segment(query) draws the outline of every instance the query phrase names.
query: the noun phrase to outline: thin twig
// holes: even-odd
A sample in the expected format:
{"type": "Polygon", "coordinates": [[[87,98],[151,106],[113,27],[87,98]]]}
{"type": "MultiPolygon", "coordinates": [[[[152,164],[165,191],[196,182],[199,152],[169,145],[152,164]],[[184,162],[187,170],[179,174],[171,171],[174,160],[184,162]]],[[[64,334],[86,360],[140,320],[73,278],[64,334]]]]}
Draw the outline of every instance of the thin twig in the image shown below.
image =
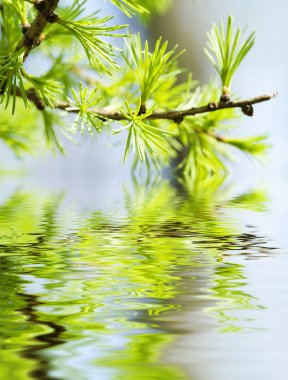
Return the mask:
{"type": "MultiPolygon", "coordinates": [[[[274,98],[279,94],[274,93],[243,100],[231,101],[224,103],[208,103],[207,105],[199,107],[193,107],[188,109],[180,110],[175,110],[159,112],[155,112],[146,118],[156,120],[162,119],[171,120],[176,122],[180,122],[186,117],[204,113],[213,112],[225,109],[234,108],[238,108],[242,109],[247,106],[251,106],[255,104],[263,102],[268,101],[274,98]]],[[[125,120],[125,117],[121,113],[117,112],[111,112],[104,110],[92,110],[89,112],[93,112],[100,118],[118,121],[125,120]]],[[[59,103],[54,107],[68,112],[77,113],[79,112],[77,108],[73,107],[68,103],[59,103]]]]}
{"type": "MultiPolygon", "coordinates": [[[[28,99],[35,105],[37,109],[42,111],[43,110],[45,109],[45,105],[44,102],[39,96],[37,92],[34,88],[29,88],[31,89],[26,90],[26,94],[28,99]]],[[[19,87],[17,87],[16,90],[16,95],[20,97],[22,97],[22,94],[19,87]]]]}
{"type": "MultiPolygon", "coordinates": [[[[274,93],[260,96],[245,100],[241,100],[232,102],[232,101],[225,103],[209,103],[205,106],[195,107],[185,110],[180,110],[161,112],[156,112],[147,117],[147,119],[157,120],[164,119],[171,120],[179,123],[186,117],[205,113],[218,111],[230,108],[239,108],[243,109],[243,107],[249,106],[270,100],[276,97],[279,93],[275,92],[274,93]]],[[[121,113],[115,112],[110,112],[103,110],[95,111],[97,110],[89,111],[95,113],[99,119],[106,120],[112,120],[116,121],[127,120],[121,113]]],[[[28,99],[41,111],[45,109],[45,106],[43,101],[38,95],[34,88],[31,88],[26,91],[28,99]]],[[[224,143],[226,142],[226,138],[210,130],[193,128],[194,132],[201,134],[205,134],[218,141],[224,143]]],[[[78,113],[79,111],[77,107],[73,107],[68,103],[59,103],[53,108],[65,111],[69,113],[78,113]]],[[[21,97],[20,89],[17,88],[16,93],[17,96],[21,97]]]]}

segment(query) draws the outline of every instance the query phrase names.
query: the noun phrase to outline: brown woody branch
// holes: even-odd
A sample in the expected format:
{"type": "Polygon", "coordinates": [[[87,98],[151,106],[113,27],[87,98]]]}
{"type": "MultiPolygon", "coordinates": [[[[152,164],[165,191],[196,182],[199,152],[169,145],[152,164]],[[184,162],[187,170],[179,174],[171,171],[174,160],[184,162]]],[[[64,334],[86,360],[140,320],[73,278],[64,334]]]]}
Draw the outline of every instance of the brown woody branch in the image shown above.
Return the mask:
{"type": "MultiPolygon", "coordinates": [[[[209,103],[205,106],[195,107],[185,110],[180,110],[161,112],[155,112],[148,116],[147,119],[158,120],[164,119],[173,121],[179,124],[182,122],[185,117],[205,113],[218,111],[231,108],[241,108],[243,113],[249,116],[253,116],[253,105],[270,100],[278,95],[275,91],[275,93],[260,96],[245,100],[233,101],[222,103],[209,103]]],[[[102,110],[97,111],[91,110],[90,112],[95,113],[99,119],[106,120],[112,120],[116,121],[127,120],[121,113],[102,110]]],[[[32,88],[26,91],[27,97],[40,111],[45,109],[45,105],[42,99],[40,98],[35,89],[32,88]]],[[[211,137],[220,142],[225,143],[226,141],[225,137],[208,130],[202,129],[194,129],[194,131],[198,133],[203,133],[211,137]]],[[[53,108],[72,113],[78,113],[79,111],[77,107],[73,107],[68,103],[59,103],[53,108]]],[[[21,97],[20,89],[17,88],[16,95],[21,97]]]]}
{"type": "Polygon", "coordinates": [[[48,23],[54,22],[53,19],[54,12],[58,5],[59,0],[35,0],[34,5],[38,12],[36,17],[31,25],[23,31],[24,35],[22,39],[19,43],[16,50],[18,50],[25,47],[25,51],[24,60],[28,56],[30,52],[33,48],[41,43],[41,35],[44,29],[48,23]]]}
{"type": "MultiPolygon", "coordinates": [[[[247,115],[252,116],[253,112],[253,105],[259,103],[267,101],[272,99],[277,96],[277,93],[273,93],[244,100],[214,103],[208,103],[207,105],[199,107],[193,107],[188,109],[180,110],[175,110],[159,112],[155,112],[148,116],[147,119],[154,120],[158,120],[162,119],[171,120],[179,124],[184,118],[188,116],[192,116],[205,113],[219,111],[224,109],[235,108],[240,108],[247,115]]],[[[125,117],[121,113],[117,112],[111,112],[104,110],[90,110],[93,112],[100,118],[118,121],[125,120],[125,117]]],[[[71,105],[67,103],[60,103],[55,106],[55,108],[67,111],[68,112],[77,113],[79,109],[71,107],[71,105]]]]}
{"type": "MultiPolygon", "coordinates": [[[[233,108],[240,108],[243,112],[245,114],[249,116],[253,116],[253,105],[267,101],[268,101],[278,96],[277,92],[273,93],[259,96],[253,98],[235,101],[223,102],[216,103],[216,102],[211,103],[211,102],[204,106],[197,107],[181,110],[175,110],[159,112],[154,112],[146,118],[150,120],[159,120],[164,119],[173,121],[180,124],[186,116],[194,116],[198,114],[208,113],[233,108]]],[[[120,121],[127,119],[119,112],[111,112],[104,110],[90,110],[90,112],[95,113],[99,119],[106,120],[120,121]]],[[[43,101],[39,96],[37,92],[34,88],[31,88],[26,91],[27,97],[36,107],[37,109],[42,110],[46,107],[43,101]]],[[[79,109],[68,103],[57,103],[54,108],[56,109],[65,111],[69,113],[78,113],[79,109]]],[[[22,96],[19,88],[17,88],[16,95],[20,97],[22,96]]]]}
{"type": "MultiPolygon", "coordinates": [[[[35,105],[38,110],[43,110],[45,109],[45,105],[44,101],[40,98],[37,92],[34,88],[29,88],[31,89],[26,90],[26,94],[28,99],[29,100],[35,105]]],[[[16,90],[16,94],[18,97],[22,97],[22,94],[19,87],[17,87],[16,90]]],[[[0,92],[1,94],[1,90],[0,92]]]]}

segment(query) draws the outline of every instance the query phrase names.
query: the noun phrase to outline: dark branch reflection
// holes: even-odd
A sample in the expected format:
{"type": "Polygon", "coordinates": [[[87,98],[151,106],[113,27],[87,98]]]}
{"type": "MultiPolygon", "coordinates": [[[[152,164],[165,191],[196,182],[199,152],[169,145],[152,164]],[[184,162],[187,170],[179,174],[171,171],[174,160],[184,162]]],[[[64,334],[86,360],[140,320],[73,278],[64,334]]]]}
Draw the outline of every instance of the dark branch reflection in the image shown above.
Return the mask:
{"type": "Polygon", "coordinates": [[[39,344],[34,344],[30,346],[26,346],[20,354],[25,358],[35,360],[37,367],[28,374],[32,377],[30,378],[45,380],[58,380],[59,378],[49,375],[50,363],[49,359],[42,355],[41,350],[50,349],[58,345],[65,343],[65,339],[61,339],[61,334],[65,331],[64,327],[52,321],[46,320],[42,320],[37,314],[37,307],[44,303],[38,301],[37,296],[29,294],[17,293],[18,296],[24,299],[25,303],[24,307],[18,310],[20,312],[26,317],[26,321],[33,324],[46,326],[53,331],[35,336],[34,340],[41,343],[39,344]]]}

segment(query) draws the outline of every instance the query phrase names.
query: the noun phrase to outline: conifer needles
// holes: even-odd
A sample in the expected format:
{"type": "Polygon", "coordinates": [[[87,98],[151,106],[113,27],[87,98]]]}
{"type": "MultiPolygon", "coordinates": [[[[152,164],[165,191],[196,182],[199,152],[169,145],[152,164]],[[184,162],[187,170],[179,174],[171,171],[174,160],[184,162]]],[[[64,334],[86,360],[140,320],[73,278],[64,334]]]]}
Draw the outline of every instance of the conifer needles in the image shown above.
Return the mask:
{"type": "MultiPolygon", "coordinates": [[[[182,52],[177,52],[177,47],[169,49],[167,41],[163,42],[161,36],[152,46],[148,41],[142,42],[140,33],[130,37],[125,25],[114,25],[110,15],[100,17],[97,10],[87,16],[85,0],[75,0],[66,7],[61,6],[59,0],[15,0],[0,0],[0,127],[4,121],[9,127],[0,136],[15,152],[28,151],[27,129],[24,136],[19,129],[19,117],[24,122],[34,116],[34,123],[28,123],[32,141],[35,135],[35,129],[40,128],[50,146],[63,151],[59,136],[61,131],[64,135],[79,132],[100,133],[105,129],[114,135],[125,136],[124,161],[132,150],[135,155],[135,162],[145,161],[148,166],[153,163],[157,169],[171,164],[179,174],[191,178],[199,173],[205,175],[226,171],[227,150],[231,146],[252,155],[263,155],[268,147],[265,136],[251,136],[243,138],[228,137],[227,128],[232,128],[239,117],[238,108],[246,115],[252,116],[254,104],[272,99],[275,94],[261,96],[244,100],[231,100],[231,82],[241,63],[255,43],[255,32],[251,33],[246,39],[242,39],[243,34],[240,28],[234,31],[232,17],[228,18],[226,32],[222,22],[218,28],[215,24],[208,35],[208,46],[206,52],[221,79],[222,89],[213,81],[201,87],[189,75],[186,83],[181,83],[178,75],[184,71],[178,66],[177,59],[182,52]],[[126,37],[124,49],[115,49],[109,39],[126,37]],[[33,59],[45,59],[45,67],[33,72],[33,59]],[[65,127],[64,110],[65,114],[74,113],[75,117],[70,129],[65,127]],[[26,65],[25,59],[29,58],[33,50],[32,65],[26,65]],[[7,113],[10,108],[13,115],[7,124],[7,113]],[[31,103],[34,109],[26,110],[31,103]]],[[[154,10],[158,13],[166,8],[170,0],[109,0],[129,17],[137,13],[145,17],[154,10]]]]}
{"type": "Polygon", "coordinates": [[[229,15],[226,29],[226,33],[224,29],[223,22],[220,22],[220,28],[215,23],[208,35],[208,47],[205,51],[220,77],[222,84],[222,95],[224,100],[229,100],[231,95],[231,84],[234,76],[241,63],[253,46],[255,42],[255,32],[252,32],[243,42],[242,40],[243,34],[240,27],[239,27],[234,34],[233,19],[229,15]]]}

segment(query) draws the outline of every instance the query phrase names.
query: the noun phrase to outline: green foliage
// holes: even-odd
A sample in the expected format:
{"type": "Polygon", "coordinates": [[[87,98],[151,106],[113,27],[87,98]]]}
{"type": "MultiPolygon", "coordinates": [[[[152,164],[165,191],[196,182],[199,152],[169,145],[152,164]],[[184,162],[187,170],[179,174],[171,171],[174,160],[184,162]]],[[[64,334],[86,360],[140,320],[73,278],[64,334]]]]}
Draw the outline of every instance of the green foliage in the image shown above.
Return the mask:
{"type": "Polygon", "coordinates": [[[223,95],[230,95],[230,89],[233,77],[239,66],[253,46],[255,42],[255,32],[252,32],[244,42],[242,42],[242,32],[240,28],[237,29],[235,34],[233,27],[233,19],[229,15],[227,24],[226,33],[225,33],[222,20],[220,23],[220,29],[214,24],[211,31],[208,34],[208,47],[205,51],[219,75],[221,79],[223,91],[223,95]]]}
{"type": "MultiPolygon", "coordinates": [[[[77,66],[79,63],[79,57],[77,56],[69,57],[65,57],[63,53],[61,53],[58,55],[50,54],[48,51],[47,58],[53,63],[49,69],[42,78],[45,80],[52,80],[57,87],[61,87],[61,92],[62,96],[67,96],[70,91],[71,87],[78,85],[78,73],[79,67],[77,66]]],[[[56,93],[60,95],[59,91],[56,93]]]]}
{"type": "MultiPolygon", "coordinates": [[[[181,112],[196,107],[201,107],[219,100],[219,87],[214,79],[202,86],[192,79],[192,74],[188,73],[186,82],[180,81],[179,76],[184,70],[178,66],[177,59],[182,52],[177,52],[177,46],[169,50],[167,41],[163,42],[160,36],[152,46],[148,41],[142,42],[140,34],[129,36],[123,25],[113,25],[111,16],[98,17],[99,10],[88,14],[86,10],[87,0],[75,0],[70,4],[60,3],[40,34],[35,36],[35,40],[26,40],[25,31],[42,10],[34,8],[34,1],[12,0],[1,0],[0,5],[0,100],[4,108],[12,109],[13,118],[17,118],[20,96],[27,110],[21,107],[24,122],[31,109],[36,128],[40,125],[48,147],[64,152],[60,136],[64,135],[71,139],[71,134],[87,132],[91,134],[112,130],[114,135],[126,136],[124,155],[125,161],[130,152],[134,153],[134,168],[144,161],[148,169],[162,170],[164,166],[172,167],[178,175],[183,175],[189,179],[226,171],[227,158],[231,156],[229,148],[234,147],[246,153],[257,156],[264,155],[267,145],[263,136],[244,138],[229,137],[228,131],[234,127],[241,114],[233,109],[202,113],[197,115],[181,117],[181,112]],[[126,36],[123,49],[113,47],[109,40],[126,36]],[[43,68],[33,64],[39,59],[46,60],[43,68]],[[69,113],[76,115],[69,129],[69,113]],[[171,112],[177,116],[166,118],[162,112],[171,112]],[[26,59],[31,61],[26,67],[26,59]]],[[[219,29],[215,24],[208,35],[209,39],[207,54],[212,61],[222,81],[222,96],[231,96],[231,81],[240,64],[254,44],[254,32],[243,43],[240,27],[234,34],[232,18],[228,17],[226,32],[221,21],[219,29]]],[[[130,18],[136,13],[145,19],[168,9],[172,1],[109,0],[130,18]]],[[[19,154],[22,144],[16,144],[14,126],[9,135],[4,127],[0,137],[19,154]]],[[[0,126],[6,118],[0,114],[0,126]]],[[[28,151],[26,142],[23,151],[28,151]]]]}
{"type": "Polygon", "coordinates": [[[83,13],[85,1],[79,2],[75,1],[71,8],[71,12],[67,16],[68,19],[59,18],[57,22],[59,24],[69,31],[81,44],[91,65],[97,69],[99,73],[105,72],[111,75],[109,67],[118,67],[113,59],[114,52],[112,45],[106,42],[102,37],[123,37],[128,34],[117,34],[113,32],[124,28],[126,25],[107,26],[107,23],[113,18],[109,16],[102,18],[96,18],[98,11],[89,16],[76,21],[69,21],[69,18],[76,18],[83,13]]]}
{"type": "Polygon", "coordinates": [[[37,77],[32,75],[28,75],[26,72],[22,74],[32,85],[34,89],[38,92],[39,97],[43,100],[45,105],[52,108],[53,107],[57,104],[57,96],[61,93],[62,87],[61,83],[58,82],[54,80],[47,78],[47,75],[46,75],[42,77],[37,77]]]}
{"type": "Polygon", "coordinates": [[[102,97],[97,97],[97,90],[96,88],[88,94],[88,87],[83,89],[82,83],[79,84],[79,94],[77,95],[76,91],[72,88],[71,90],[73,99],[68,97],[68,100],[72,106],[67,108],[67,110],[76,111],[77,115],[73,123],[71,130],[74,133],[80,130],[83,135],[86,128],[90,134],[94,134],[93,133],[94,128],[98,132],[100,132],[103,125],[103,118],[99,118],[95,112],[88,111],[97,104],[98,104],[102,97]]]}
{"type": "Polygon", "coordinates": [[[140,35],[139,33],[126,41],[126,51],[122,53],[125,61],[128,66],[135,75],[135,80],[139,87],[141,98],[141,104],[144,106],[148,99],[152,97],[155,92],[159,89],[160,85],[171,77],[173,77],[181,72],[180,70],[175,70],[173,66],[177,58],[182,53],[175,54],[176,46],[172,51],[167,51],[168,43],[166,40],[161,46],[161,37],[156,41],[155,46],[152,52],[149,51],[149,45],[147,40],[143,49],[140,35]]]}
{"type": "Polygon", "coordinates": [[[31,7],[31,5],[26,2],[22,0],[5,0],[2,2],[6,5],[4,6],[10,7],[13,11],[14,9],[14,14],[19,18],[23,26],[27,25],[28,23],[28,18],[27,16],[31,7]]]}
{"type": "MultiPolygon", "coordinates": [[[[65,152],[64,148],[59,139],[58,134],[56,129],[61,123],[58,117],[52,112],[50,112],[45,110],[42,112],[44,128],[44,133],[46,141],[46,143],[48,147],[63,153],[65,152]]],[[[63,129],[62,127],[62,131],[63,133],[63,129]]]]}
{"type": "Polygon", "coordinates": [[[16,49],[16,47],[22,37],[21,29],[19,27],[19,20],[18,15],[15,11],[11,4],[5,3],[5,9],[3,4],[2,6],[5,11],[0,12],[0,49],[2,54],[2,48],[7,54],[7,51],[11,52],[16,49]]]}
{"type": "Polygon", "coordinates": [[[242,151],[246,152],[253,155],[258,155],[263,156],[266,152],[269,147],[267,143],[267,135],[262,135],[258,136],[255,136],[249,137],[245,139],[237,138],[225,138],[225,142],[229,144],[234,146],[242,151]]]}
{"type": "Polygon", "coordinates": [[[109,0],[115,5],[129,17],[131,17],[131,15],[137,13],[137,12],[142,13],[147,12],[147,9],[140,5],[140,2],[136,0],[109,0]]]}
{"type": "Polygon", "coordinates": [[[12,114],[14,114],[16,105],[17,89],[19,89],[22,98],[25,106],[28,106],[28,100],[26,92],[23,81],[22,74],[21,69],[22,71],[24,53],[24,49],[21,49],[13,53],[2,56],[0,56],[0,88],[2,89],[2,93],[0,102],[5,104],[5,108],[7,108],[9,104],[12,96],[12,114]]]}
{"type": "Polygon", "coordinates": [[[132,145],[134,154],[136,151],[141,161],[146,161],[146,148],[152,157],[155,155],[155,151],[152,146],[155,146],[162,150],[167,151],[167,149],[165,146],[165,136],[170,135],[172,133],[151,125],[149,123],[146,119],[153,113],[153,108],[144,113],[140,113],[141,105],[140,101],[135,111],[130,108],[129,103],[126,103],[127,111],[121,110],[122,114],[128,122],[128,124],[121,128],[112,132],[116,134],[126,130],[128,131],[128,135],[125,148],[124,161],[125,161],[128,155],[131,145],[132,145]]]}
{"type": "Polygon", "coordinates": [[[212,173],[225,173],[226,169],[225,165],[221,159],[221,145],[215,142],[213,138],[208,135],[195,132],[193,133],[190,132],[189,141],[187,147],[187,153],[178,165],[176,169],[182,172],[187,179],[192,178],[196,175],[201,177],[212,173]],[[198,168],[196,173],[195,168],[198,168]]]}
{"type": "Polygon", "coordinates": [[[129,17],[137,13],[141,15],[141,19],[146,22],[150,20],[152,15],[158,15],[163,13],[167,11],[170,7],[172,3],[172,0],[160,0],[156,1],[152,0],[109,0],[116,6],[129,17]]]}
{"type": "Polygon", "coordinates": [[[157,16],[161,15],[169,10],[169,9],[172,5],[173,1],[171,0],[160,0],[156,1],[152,0],[141,0],[141,4],[149,11],[141,14],[141,19],[146,23],[150,21],[153,16],[157,16]]]}

